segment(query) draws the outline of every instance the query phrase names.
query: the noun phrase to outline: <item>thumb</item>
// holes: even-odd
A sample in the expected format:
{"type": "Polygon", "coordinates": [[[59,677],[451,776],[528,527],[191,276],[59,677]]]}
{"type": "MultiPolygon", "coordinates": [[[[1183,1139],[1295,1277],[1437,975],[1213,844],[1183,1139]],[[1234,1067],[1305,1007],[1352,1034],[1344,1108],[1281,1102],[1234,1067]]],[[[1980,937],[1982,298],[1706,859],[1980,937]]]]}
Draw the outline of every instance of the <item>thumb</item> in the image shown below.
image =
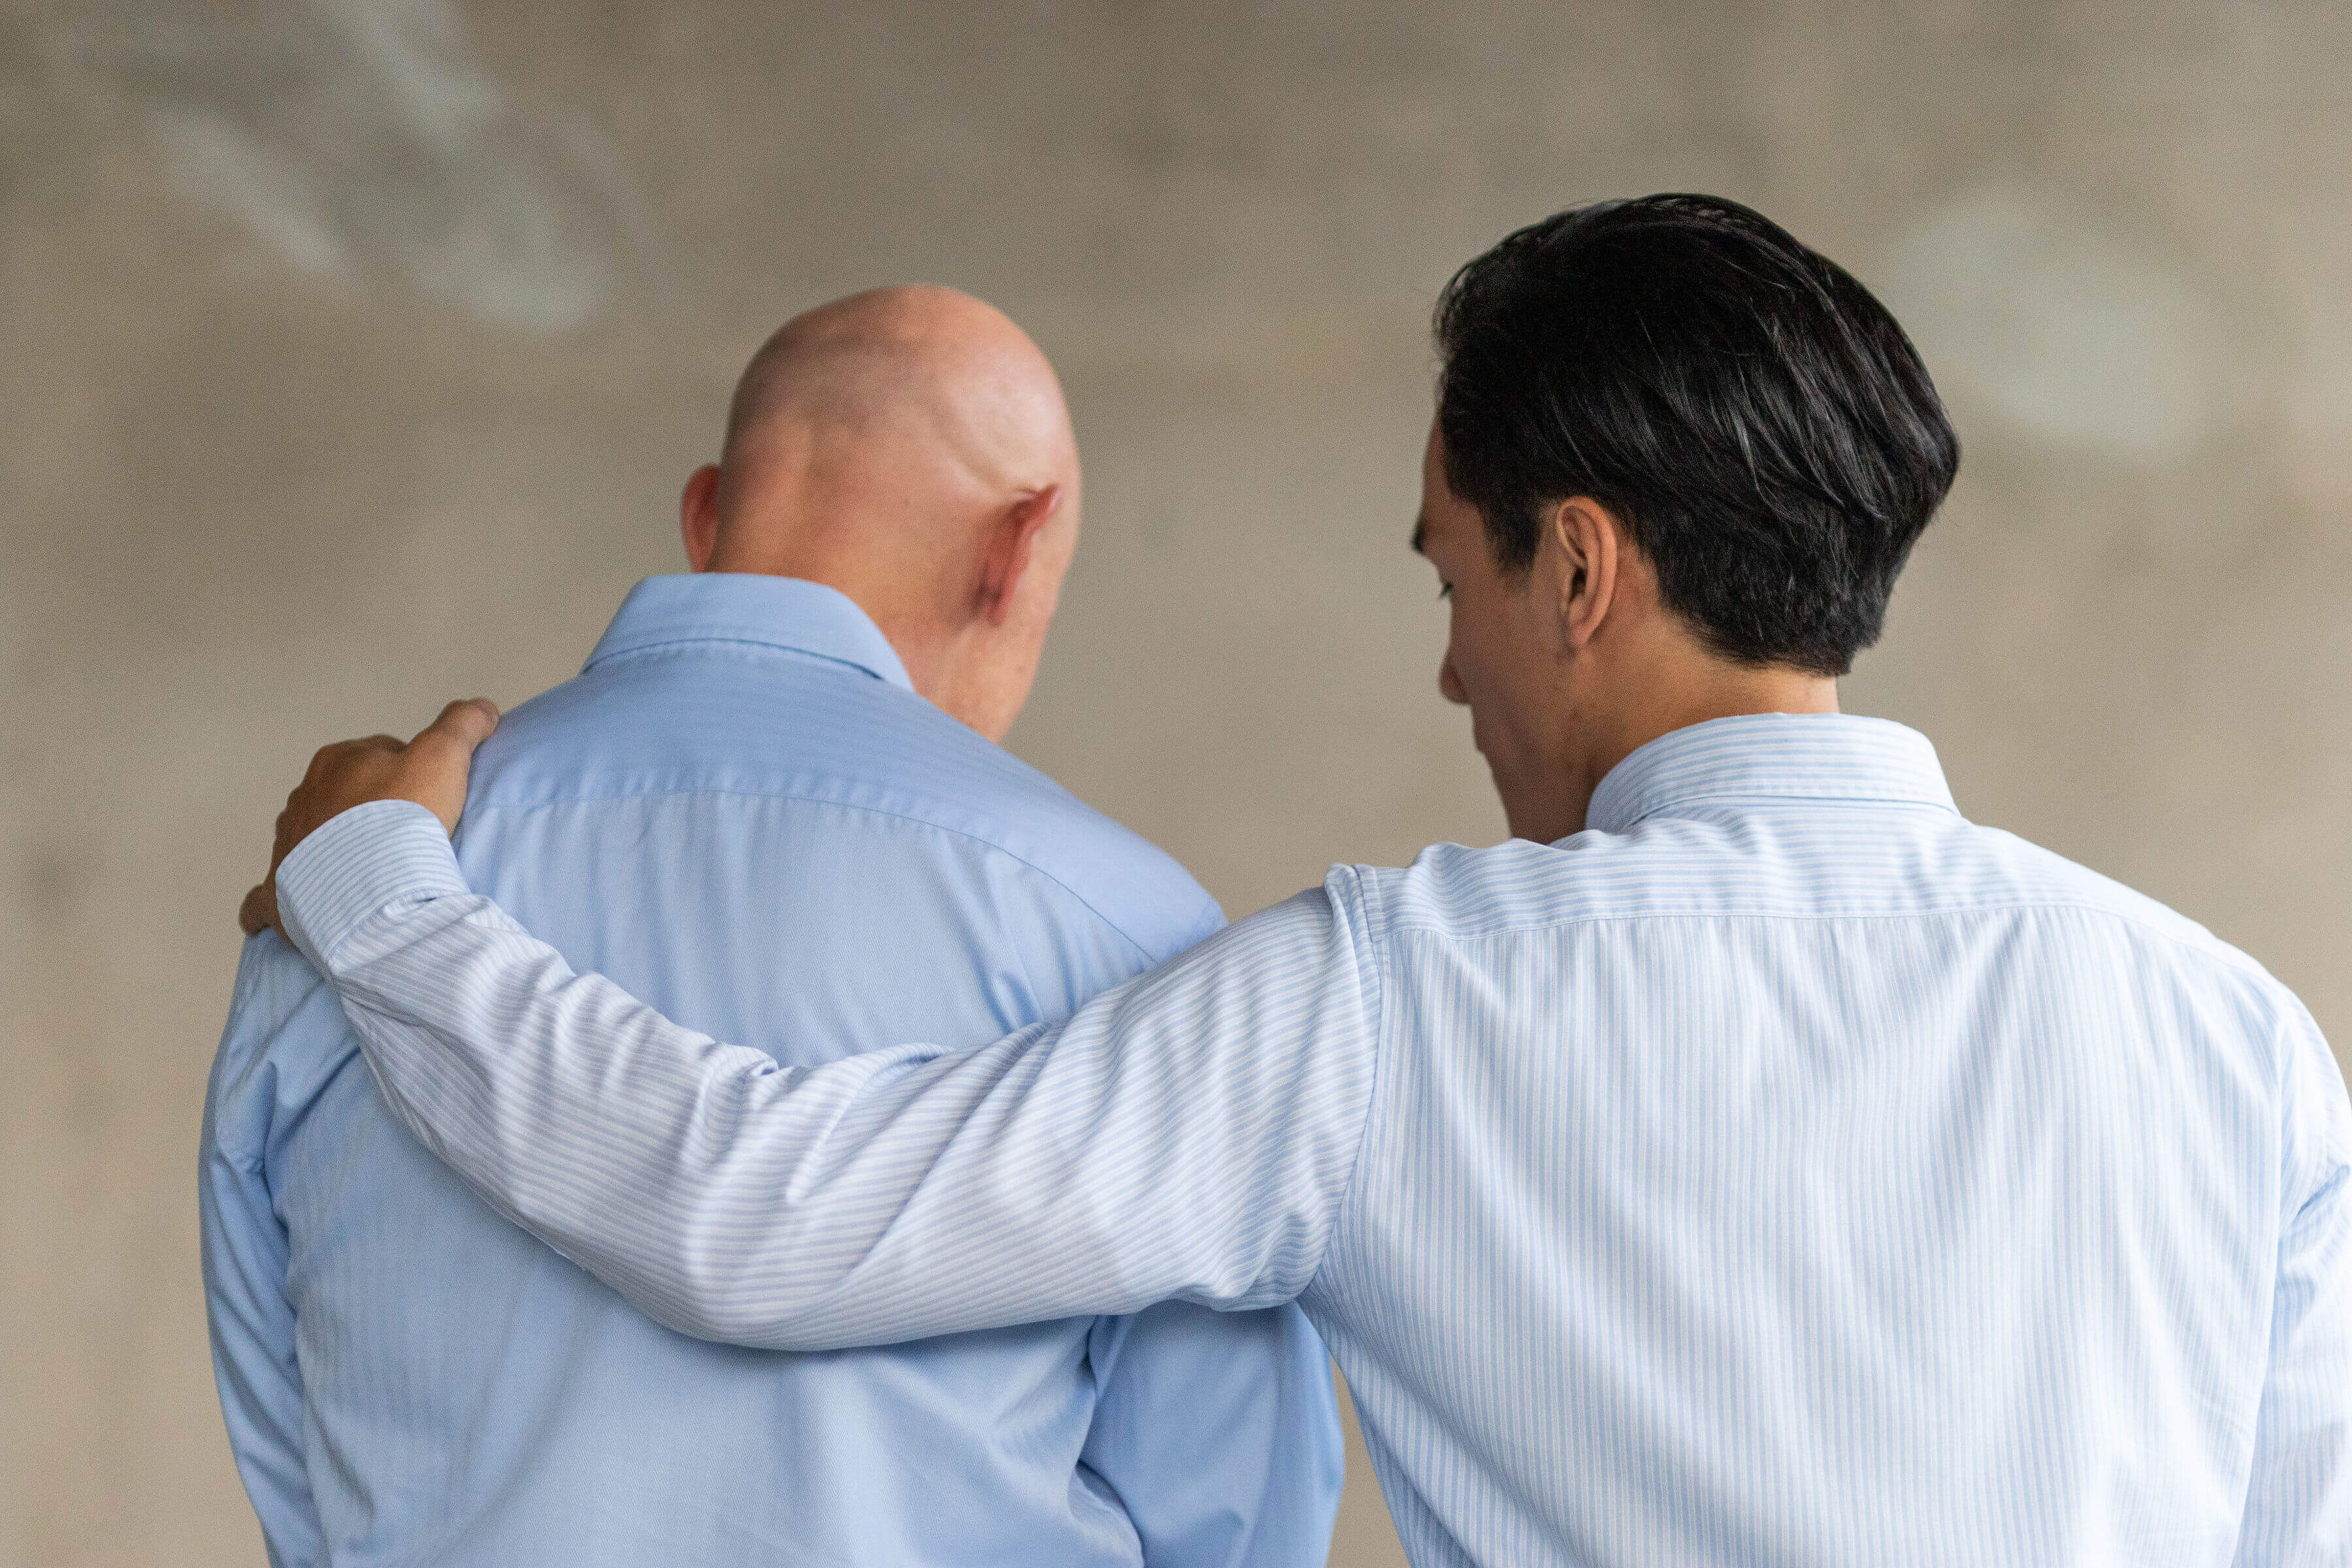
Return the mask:
{"type": "Polygon", "coordinates": [[[468,755],[494,732],[500,720],[497,705],[483,697],[450,702],[436,718],[411,742],[411,749],[450,750],[461,755],[468,755]]]}
{"type": "Polygon", "coordinates": [[[477,748],[497,729],[497,707],[483,698],[453,702],[408,744],[398,769],[403,783],[395,794],[426,806],[439,818],[444,827],[454,833],[464,808],[472,760],[477,748]]]}

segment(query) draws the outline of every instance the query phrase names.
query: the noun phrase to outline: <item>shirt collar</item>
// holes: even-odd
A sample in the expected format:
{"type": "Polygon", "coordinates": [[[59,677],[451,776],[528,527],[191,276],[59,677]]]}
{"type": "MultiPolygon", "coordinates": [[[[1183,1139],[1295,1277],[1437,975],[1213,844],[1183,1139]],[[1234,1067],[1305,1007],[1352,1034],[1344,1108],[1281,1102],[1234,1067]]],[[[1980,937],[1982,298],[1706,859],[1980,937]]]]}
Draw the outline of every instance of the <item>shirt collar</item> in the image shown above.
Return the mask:
{"type": "Polygon", "coordinates": [[[583,668],[667,644],[716,641],[758,644],[835,661],[910,691],[913,688],[899,657],[871,619],[852,599],[832,588],[808,581],[761,574],[707,573],[648,577],[632,589],[583,668]]]}
{"type": "Polygon", "coordinates": [[[1874,801],[1957,809],[1931,742],[1916,731],[1888,721],[1840,714],[1753,714],[1714,720],[1670,732],[1636,750],[1610,771],[1597,788],[1587,814],[1589,829],[1621,834],[1650,816],[1696,804],[1771,800],[1874,801]]]}

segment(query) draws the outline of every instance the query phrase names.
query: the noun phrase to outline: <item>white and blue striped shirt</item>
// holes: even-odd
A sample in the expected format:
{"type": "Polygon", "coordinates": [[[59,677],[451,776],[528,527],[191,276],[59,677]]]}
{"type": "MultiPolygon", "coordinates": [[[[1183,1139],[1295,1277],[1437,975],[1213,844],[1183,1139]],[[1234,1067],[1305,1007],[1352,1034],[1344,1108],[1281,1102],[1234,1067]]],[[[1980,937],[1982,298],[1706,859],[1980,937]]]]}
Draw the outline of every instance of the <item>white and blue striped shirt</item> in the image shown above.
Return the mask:
{"type": "Polygon", "coordinates": [[[331,975],[397,1112],[488,1199],[669,1325],[713,1338],[796,1349],[862,1344],[1183,1299],[1230,1309],[1299,1300],[1348,1374],[1388,1501],[1416,1563],[2344,1563],[2352,1547],[2352,1104],[2314,1022],[2259,966],[2158,904],[1956,812],[1929,743],[1899,725],[1843,716],[1748,716],[1678,731],[1633,753],[1602,782],[1586,831],[1553,846],[1433,847],[1406,869],[1350,867],[1076,1013],[973,1050],[901,1046],[807,1068],[676,1026],[537,942],[466,886],[431,816],[394,803],[345,814],[288,858],[280,895],[299,944],[331,975]]]}

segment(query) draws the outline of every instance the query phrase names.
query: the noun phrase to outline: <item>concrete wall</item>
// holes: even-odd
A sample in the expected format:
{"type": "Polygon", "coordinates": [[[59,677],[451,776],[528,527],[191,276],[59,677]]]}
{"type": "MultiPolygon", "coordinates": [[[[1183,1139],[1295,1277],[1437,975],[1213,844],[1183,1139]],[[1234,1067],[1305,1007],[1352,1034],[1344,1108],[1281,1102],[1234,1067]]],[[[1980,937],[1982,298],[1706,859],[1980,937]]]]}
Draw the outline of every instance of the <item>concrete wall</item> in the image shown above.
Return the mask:
{"type": "MultiPolygon", "coordinates": [[[[191,1182],[200,1098],[236,956],[231,915],[300,763],[325,738],[415,724],[462,690],[516,700],[571,672],[632,580],[676,566],[675,487],[707,455],[739,362],[786,314],[856,286],[927,277],[982,292],[1026,323],[1065,370],[1088,460],[1088,534],[1018,751],[1185,858],[1234,912],[1294,890],[1335,858],[1398,861],[1432,838],[1493,839],[1500,825],[1464,720],[1433,689],[1443,626],[1429,574],[1403,548],[1429,394],[1424,312],[1449,269],[1508,227],[1583,197],[1694,187],[1750,199],[1877,285],[1916,328],[1969,443],[1963,479],[1847,692],[1851,707],[1917,723],[1941,745],[1963,806],[2171,900],[2269,963],[2352,1042],[2352,12],[2336,0],[1953,0],[1574,4],[848,5],[490,0],[0,0],[0,1561],[39,1565],[256,1563],[257,1539],[222,1440],[205,1345],[191,1182]]],[[[1360,1469],[1336,1561],[1391,1561],[1385,1521],[1360,1469]]]]}

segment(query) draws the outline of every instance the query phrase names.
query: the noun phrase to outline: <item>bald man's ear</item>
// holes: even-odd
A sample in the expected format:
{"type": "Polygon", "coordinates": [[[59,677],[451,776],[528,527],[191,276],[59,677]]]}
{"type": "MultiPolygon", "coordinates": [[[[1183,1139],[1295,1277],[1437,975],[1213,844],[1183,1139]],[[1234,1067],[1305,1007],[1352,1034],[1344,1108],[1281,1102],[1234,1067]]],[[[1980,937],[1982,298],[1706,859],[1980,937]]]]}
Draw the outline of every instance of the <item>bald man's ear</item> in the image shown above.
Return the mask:
{"type": "Polygon", "coordinates": [[[721,470],[715,465],[706,465],[697,469],[686,483],[680,501],[681,532],[690,569],[698,574],[706,571],[716,549],[719,523],[716,500],[721,470]]]}
{"type": "Polygon", "coordinates": [[[1010,615],[1018,588],[1031,563],[1035,539],[1059,509],[1063,488],[1055,484],[1023,497],[998,516],[983,563],[980,610],[992,626],[1002,626],[1010,615]]]}

